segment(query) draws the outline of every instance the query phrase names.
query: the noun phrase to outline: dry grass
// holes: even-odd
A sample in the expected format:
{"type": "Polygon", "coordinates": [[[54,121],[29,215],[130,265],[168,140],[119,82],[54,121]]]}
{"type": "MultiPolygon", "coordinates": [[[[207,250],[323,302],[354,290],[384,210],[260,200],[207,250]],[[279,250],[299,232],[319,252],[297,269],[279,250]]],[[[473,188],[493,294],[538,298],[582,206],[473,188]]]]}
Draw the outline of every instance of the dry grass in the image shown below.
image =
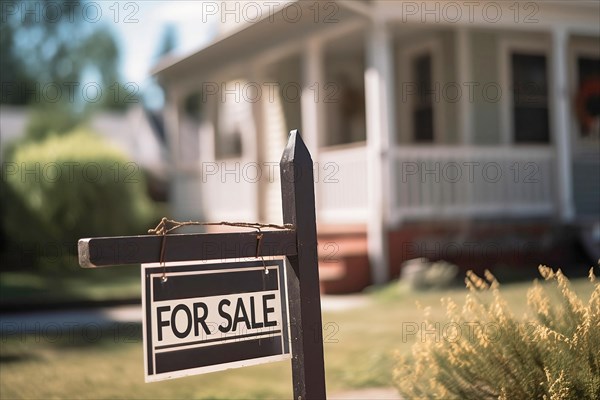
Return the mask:
{"type": "MultiPolygon", "coordinates": [[[[590,281],[587,285],[592,293],[588,301],[581,299],[560,270],[556,272],[542,265],[539,269],[546,284],[535,282],[527,292],[528,311],[524,313],[522,308],[511,309],[506,294],[501,294],[498,281],[488,271],[483,279],[472,273],[467,276],[466,283],[470,291],[462,307],[453,299],[444,299],[447,321],[440,330],[442,341],[427,337],[413,345],[412,355],[401,354],[395,373],[395,381],[401,393],[408,398],[449,398],[472,399],[492,398],[505,399],[519,398],[552,399],[600,399],[600,287],[590,269],[590,281]]],[[[439,319],[429,318],[425,329],[436,331],[435,324],[439,319]]]]}
{"type": "MultiPolygon", "coordinates": [[[[73,337],[63,336],[60,340],[50,341],[48,336],[20,335],[2,336],[0,343],[0,398],[85,398],[89,399],[128,398],[277,399],[291,399],[291,375],[289,363],[283,362],[149,384],[143,383],[141,329],[140,325],[120,327],[116,325],[106,328],[99,340],[85,340],[83,332],[74,332],[73,337]]],[[[423,321],[423,311],[415,307],[415,301],[430,309],[431,318],[436,321],[446,321],[445,311],[440,302],[440,297],[447,297],[458,301],[465,296],[466,290],[461,288],[413,293],[403,289],[395,283],[368,295],[371,300],[363,307],[349,310],[324,313],[326,377],[328,393],[355,388],[393,386],[394,352],[410,354],[411,346],[419,340],[419,335],[407,335],[406,326],[423,321]]],[[[519,312],[525,311],[527,283],[504,285],[503,290],[509,304],[519,312]]],[[[573,281],[574,290],[582,297],[590,296],[589,284],[584,280],[573,281]]]]}

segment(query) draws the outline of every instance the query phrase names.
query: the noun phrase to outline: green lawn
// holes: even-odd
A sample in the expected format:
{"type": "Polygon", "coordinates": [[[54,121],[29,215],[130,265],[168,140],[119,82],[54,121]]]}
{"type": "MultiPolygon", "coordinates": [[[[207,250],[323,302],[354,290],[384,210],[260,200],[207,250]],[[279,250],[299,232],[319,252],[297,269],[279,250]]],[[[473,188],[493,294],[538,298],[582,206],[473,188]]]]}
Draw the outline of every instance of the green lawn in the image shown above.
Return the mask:
{"type": "MultiPolygon", "coordinates": [[[[65,335],[59,340],[31,335],[25,336],[3,336],[0,345],[0,398],[174,398],[239,399],[262,398],[291,399],[291,377],[289,361],[148,384],[143,383],[141,332],[141,325],[120,326],[114,325],[106,329],[98,340],[85,340],[86,332],[77,332],[70,337],[65,335]]],[[[422,322],[423,312],[414,305],[417,300],[424,307],[431,306],[431,316],[440,321],[444,320],[444,310],[440,304],[439,297],[450,297],[462,304],[466,291],[462,289],[411,293],[393,284],[368,294],[370,300],[367,306],[352,310],[324,313],[326,379],[329,393],[354,388],[392,386],[393,354],[398,351],[406,354],[419,335],[411,335],[403,339],[403,325],[422,322]]],[[[513,283],[502,286],[502,291],[517,315],[526,311],[526,290],[530,283],[513,283]]],[[[572,280],[573,287],[586,301],[593,287],[584,279],[572,280]]]]}

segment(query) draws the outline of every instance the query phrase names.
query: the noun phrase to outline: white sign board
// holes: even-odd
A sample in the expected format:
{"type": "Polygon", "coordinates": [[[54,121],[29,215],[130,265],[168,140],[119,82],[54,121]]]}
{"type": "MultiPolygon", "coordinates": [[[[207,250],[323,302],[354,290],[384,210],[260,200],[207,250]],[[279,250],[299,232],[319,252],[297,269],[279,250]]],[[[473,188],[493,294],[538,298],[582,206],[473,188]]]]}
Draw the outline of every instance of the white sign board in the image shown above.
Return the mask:
{"type": "Polygon", "coordinates": [[[150,382],[288,359],[291,353],[290,349],[285,270],[286,257],[251,259],[229,262],[209,262],[205,261],[142,265],[142,289],[145,380],[150,382]]]}

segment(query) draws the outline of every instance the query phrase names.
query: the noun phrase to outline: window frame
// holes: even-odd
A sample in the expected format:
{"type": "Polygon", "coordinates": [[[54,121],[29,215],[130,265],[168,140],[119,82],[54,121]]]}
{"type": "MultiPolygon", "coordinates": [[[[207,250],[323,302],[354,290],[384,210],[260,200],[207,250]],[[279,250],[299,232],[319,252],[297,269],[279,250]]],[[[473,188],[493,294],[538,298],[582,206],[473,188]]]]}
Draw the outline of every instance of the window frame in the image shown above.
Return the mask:
{"type": "Polygon", "coordinates": [[[443,99],[441,97],[441,86],[444,82],[443,76],[442,53],[442,47],[439,38],[428,38],[430,39],[419,41],[403,46],[400,50],[398,55],[399,75],[399,98],[397,102],[397,108],[400,119],[398,122],[399,131],[397,137],[399,145],[400,143],[422,146],[442,144],[446,136],[445,127],[445,108],[443,99]],[[416,77],[413,72],[413,64],[420,57],[427,54],[431,56],[432,87],[434,91],[438,91],[432,100],[433,118],[433,138],[431,142],[419,142],[415,141],[414,122],[414,114],[415,96],[409,95],[405,104],[403,101],[404,93],[403,83],[416,82],[416,77]],[[440,101],[435,101],[436,96],[440,101]],[[437,90],[435,84],[439,85],[437,90]]]}
{"type": "Polygon", "coordinates": [[[516,37],[512,38],[502,38],[499,42],[499,47],[500,87],[502,91],[500,111],[501,143],[505,145],[532,146],[544,146],[551,145],[554,141],[553,112],[552,96],[554,88],[553,89],[550,45],[547,39],[541,40],[536,40],[524,37],[516,37]],[[547,97],[548,121],[548,142],[520,142],[516,141],[516,134],[513,108],[514,108],[512,56],[515,53],[536,56],[544,56],[546,61],[547,97]]]}
{"type": "Polygon", "coordinates": [[[224,84],[219,87],[219,91],[214,97],[213,102],[212,117],[214,128],[213,135],[213,150],[212,159],[219,162],[234,161],[239,161],[244,159],[247,145],[244,140],[244,130],[241,126],[241,121],[232,121],[238,130],[238,134],[233,136],[239,136],[239,143],[240,147],[239,152],[233,153],[223,153],[221,146],[224,143],[220,141],[226,136],[231,135],[231,132],[225,133],[226,123],[232,123],[227,118],[231,113],[238,114],[245,107],[250,107],[250,115],[252,111],[253,104],[245,100],[243,96],[242,89],[239,94],[241,100],[237,103],[232,103],[227,101],[227,96],[223,97],[224,85],[227,89],[231,85],[240,84],[240,89],[248,82],[242,78],[234,78],[236,79],[221,80],[224,84]],[[237,109],[237,113],[232,111],[237,109]]]}

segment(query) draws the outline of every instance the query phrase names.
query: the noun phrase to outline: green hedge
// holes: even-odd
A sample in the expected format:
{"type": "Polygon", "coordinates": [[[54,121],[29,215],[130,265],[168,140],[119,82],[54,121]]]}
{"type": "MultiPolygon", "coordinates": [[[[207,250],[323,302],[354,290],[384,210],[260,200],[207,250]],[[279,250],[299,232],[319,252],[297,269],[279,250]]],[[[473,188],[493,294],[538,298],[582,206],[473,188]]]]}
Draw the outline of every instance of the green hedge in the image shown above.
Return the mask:
{"type": "Polygon", "coordinates": [[[75,253],[77,240],[82,237],[138,234],[142,234],[152,225],[156,217],[153,204],[148,197],[143,172],[120,151],[106,142],[103,138],[83,129],[79,129],[67,134],[51,136],[41,142],[29,142],[17,147],[9,160],[4,162],[2,174],[3,226],[6,239],[18,251],[36,255],[40,258],[51,256],[55,259],[57,250],[61,256],[75,253]]]}

